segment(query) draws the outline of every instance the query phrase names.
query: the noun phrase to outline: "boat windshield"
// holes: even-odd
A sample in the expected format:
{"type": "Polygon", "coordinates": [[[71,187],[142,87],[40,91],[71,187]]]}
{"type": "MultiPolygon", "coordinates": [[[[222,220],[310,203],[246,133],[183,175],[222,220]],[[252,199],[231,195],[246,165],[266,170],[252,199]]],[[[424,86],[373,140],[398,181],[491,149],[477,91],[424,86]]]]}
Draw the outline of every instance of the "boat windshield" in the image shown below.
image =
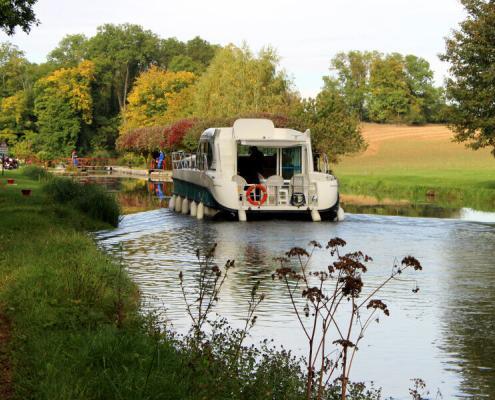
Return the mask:
{"type": "Polygon", "coordinates": [[[243,145],[239,144],[237,155],[237,174],[243,177],[249,183],[257,183],[271,176],[276,175],[282,176],[284,180],[290,180],[293,175],[302,173],[302,147],[300,146],[278,148],[257,146],[243,145]]]}
{"type": "Polygon", "coordinates": [[[295,147],[285,148],[281,149],[282,158],[281,163],[281,167],[282,177],[287,180],[287,179],[291,179],[294,175],[302,173],[302,165],[301,158],[302,149],[299,145],[299,147],[295,147]]]}

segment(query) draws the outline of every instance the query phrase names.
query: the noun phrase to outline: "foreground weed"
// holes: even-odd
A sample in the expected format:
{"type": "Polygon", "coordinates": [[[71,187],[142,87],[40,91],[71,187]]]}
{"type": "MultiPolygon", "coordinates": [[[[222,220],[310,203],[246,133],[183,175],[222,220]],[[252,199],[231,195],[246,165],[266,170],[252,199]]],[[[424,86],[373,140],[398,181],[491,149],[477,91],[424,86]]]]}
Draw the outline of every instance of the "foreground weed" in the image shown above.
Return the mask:
{"type": "MultiPolygon", "coordinates": [[[[400,264],[394,265],[390,276],[363,296],[362,292],[364,287],[363,276],[368,270],[366,263],[373,261],[371,257],[359,251],[341,254],[341,249],[347,244],[341,238],[332,238],[326,246],[333,261],[325,270],[310,271],[308,265],[314,251],[323,248],[321,244],[315,241],[310,242],[310,253],[305,248],[295,247],[289,250],[284,257],[276,258],[281,265],[272,276],[284,281],[294,313],[298,320],[307,340],[308,351],[306,359],[307,378],[306,383],[306,399],[323,399],[326,390],[333,381],[339,382],[341,390],[340,398],[344,400],[348,398],[349,377],[358,346],[370,324],[374,321],[378,322],[380,312],[388,317],[390,313],[388,307],[382,300],[375,297],[386,285],[408,269],[421,270],[423,266],[412,256],[405,257],[400,264]],[[305,306],[301,309],[295,296],[305,298],[305,306]],[[346,318],[337,318],[337,312],[345,312],[346,318]],[[291,266],[294,259],[297,269],[291,266]]],[[[412,292],[419,291],[416,285],[412,292]]]]}

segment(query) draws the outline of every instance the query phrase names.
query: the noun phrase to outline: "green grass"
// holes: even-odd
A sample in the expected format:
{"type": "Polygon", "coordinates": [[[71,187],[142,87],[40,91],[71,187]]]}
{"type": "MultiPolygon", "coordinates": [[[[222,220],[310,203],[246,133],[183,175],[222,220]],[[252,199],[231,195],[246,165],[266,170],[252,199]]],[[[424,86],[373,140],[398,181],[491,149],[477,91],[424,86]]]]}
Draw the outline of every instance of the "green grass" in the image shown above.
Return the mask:
{"type": "Polygon", "coordinates": [[[450,142],[447,128],[439,126],[413,127],[398,127],[387,125],[375,125],[369,124],[363,126],[363,132],[369,143],[369,149],[363,154],[353,157],[348,157],[335,167],[335,172],[341,183],[341,192],[348,194],[370,195],[380,198],[408,199],[414,202],[432,201],[440,205],[454,207],[469,207],[489,211],[495,210],[495,159],[488,150],[472,151],[461,144],[450,142]]]}

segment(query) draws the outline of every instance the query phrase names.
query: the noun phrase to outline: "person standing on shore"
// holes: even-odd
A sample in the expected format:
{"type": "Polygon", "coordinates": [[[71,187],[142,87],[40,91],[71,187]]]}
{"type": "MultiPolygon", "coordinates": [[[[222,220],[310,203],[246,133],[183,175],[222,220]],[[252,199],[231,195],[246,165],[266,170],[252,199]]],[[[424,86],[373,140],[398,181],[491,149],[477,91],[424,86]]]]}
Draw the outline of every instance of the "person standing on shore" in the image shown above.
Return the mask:
{"type": "Polygon", "coordinates": [[[75,149],[72,152],[71,156],[72,160],[72,165],[75,167],[79,166],[78,165],[77,153],[75,149]]]}
{"type": "Polygon", "coordinates": [[[162,169],[165,156],[163,152],[161,151],[160,151],[158,159],[157,166],[158,169],[162,169]]]}

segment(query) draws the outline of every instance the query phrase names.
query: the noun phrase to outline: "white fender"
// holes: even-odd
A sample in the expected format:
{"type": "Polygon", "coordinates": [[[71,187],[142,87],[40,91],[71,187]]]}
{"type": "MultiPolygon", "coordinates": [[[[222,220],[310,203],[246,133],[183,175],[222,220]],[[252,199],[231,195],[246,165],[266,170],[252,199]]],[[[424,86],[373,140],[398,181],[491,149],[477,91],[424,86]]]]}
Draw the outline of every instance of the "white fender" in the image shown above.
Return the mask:
{"type": "Polygon", "coordinates": [[[247,217],[246,212],[244,209],[239,209],[238,214],[238,218],[240,222],[245,222],[247,221],[247,217]]]}
{"type": "Polygon", "coordinates": [[[174,194],[169,200],[169,206],[168,208],[172,210],[176,209],[175,208],[175,205],[176,197],[174,194]]]}
{"type": "Polygon", "coordinates": [[[196,217],[197,213],[197,203],[194,201],[192,201],[190,207],[190,214],[192,217],[196,217]]]}
{"type": "Polygon", "coordinates": [[[339,221],[340,222],[345,220],[345,213],[342,207],[339,206],[339,208],[337,214],[337,221],[339,221]]]}
{"type": "Polygon", "coordinates": [[[321,221],[321,217],[317,209],[312,209],[311,211],[311,215],[313,222],[319,222],[321,221]]]}
{"type": "Polygon", "coordinates": [[[198,220],[202,220],[204,217],[204,206],[202,202],[200,202],[197,208],[197,212],[196,216],[198,220]]]}
{"type": "Polygon", "coordinates": [[[186,198],[185,197],[182,203],[181,212],[183,214],[189,214],[189,200],[186,198]]]}
{"type": "Polygon", "coordinates": [[[175,211],[177,212],[181,212],[182,202],[183,198],[182,200],[181,196],[177,196],[175,204],[175,211]]]}

